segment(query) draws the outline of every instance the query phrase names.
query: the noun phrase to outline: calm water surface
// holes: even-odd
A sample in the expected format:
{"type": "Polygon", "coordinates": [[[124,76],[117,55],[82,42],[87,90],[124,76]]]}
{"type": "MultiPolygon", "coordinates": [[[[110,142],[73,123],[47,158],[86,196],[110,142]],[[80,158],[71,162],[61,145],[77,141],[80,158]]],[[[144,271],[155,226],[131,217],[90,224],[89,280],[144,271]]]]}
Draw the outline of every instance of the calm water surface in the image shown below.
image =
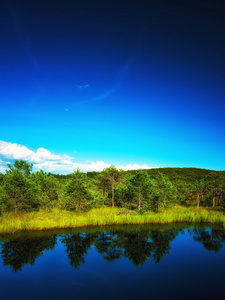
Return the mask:
{"type": "Polygon", "coordinates": [[[89,228],[77,230],[20,233],[15,235],[0,237],[0,277],[1,299],[94,299],[209,299],[225,299],[225,232],[217,228],[202,227],[195,227],[180,225],[159,226],[153,225],[109,227],[101,228],[89,228]]]}

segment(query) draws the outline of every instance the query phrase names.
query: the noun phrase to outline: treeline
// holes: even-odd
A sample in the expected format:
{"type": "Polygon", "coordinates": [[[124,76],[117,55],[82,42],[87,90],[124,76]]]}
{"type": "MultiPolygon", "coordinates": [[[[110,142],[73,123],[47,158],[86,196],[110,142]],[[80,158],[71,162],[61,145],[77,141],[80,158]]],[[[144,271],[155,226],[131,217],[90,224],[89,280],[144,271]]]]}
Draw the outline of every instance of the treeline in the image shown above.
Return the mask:
{"type": "Polygon", "coordinates": [[[145,170],[127,171],[118,170],[113,166],[108,167],[101,172],[94,172],[84,173],[77,169],[72,174],[66,175],[55,175],[41,171],[32,172],[33,165],[21,160],[16,160],[13,166],[9,164],[5,174],[0,174],[0,212],[11,210],[18,211],[26,211],[55,208],[70,210],[87,210],[93,207],[98,208],[104,206],[121,207],[142,212],[149,210],[157,212],[173,205],[194,205],[198,207],[202,206],[209,207],[225,207],[225,176],[224,172],[189,168],[169,168],[145,170]]]}

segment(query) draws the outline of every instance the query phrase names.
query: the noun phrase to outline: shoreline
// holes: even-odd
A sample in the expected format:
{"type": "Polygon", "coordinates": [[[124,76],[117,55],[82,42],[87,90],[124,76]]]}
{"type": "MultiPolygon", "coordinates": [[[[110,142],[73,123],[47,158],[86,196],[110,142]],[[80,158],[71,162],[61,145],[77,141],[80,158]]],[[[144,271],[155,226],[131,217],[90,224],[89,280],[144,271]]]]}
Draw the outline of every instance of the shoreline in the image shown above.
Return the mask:
{"type": "Polygon", "coordinates": [[[13,234],[19,231],[43,231],[61,229],[68,229],[92,226],[96,226],[125,225],[152,224],[184,223],[203,223],[216,224],[225,227],[225,217],[224,213],[204,208],[189,208],[178,206],[179,207],[174,207],[158,213],[150,212],[140,214],[135,211],[129,211],[122,208],[105,208],[93,209],[87,212],[71,212],[63,210],[54,209],[50,211],[42,211],[16,214],[12,212],[5,213],[0,216],[0,235],[9,234],[13,234]]]}

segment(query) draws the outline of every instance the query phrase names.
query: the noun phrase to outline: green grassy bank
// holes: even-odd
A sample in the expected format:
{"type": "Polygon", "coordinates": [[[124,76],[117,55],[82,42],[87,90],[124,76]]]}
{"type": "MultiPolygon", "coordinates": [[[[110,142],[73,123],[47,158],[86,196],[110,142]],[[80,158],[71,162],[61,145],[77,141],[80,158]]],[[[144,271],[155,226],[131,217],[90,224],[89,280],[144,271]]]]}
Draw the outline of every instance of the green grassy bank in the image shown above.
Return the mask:
{"type": "Polygon", "coordinates": [[[204,209],[178,207],[174,207],[158,213],[149,212],[142,214],[132,211],[116,208],[107,208],[93,209],[90,211],[81,213],[58,210],[55,209],[51,211],[41,211],[21,214],[9,213],[3,214],[0,218],[0,234],[13,233],[23,230],[47,230],[61,228],[72,228],[88,226],[100,226],[116,224],[135,224],[158,223],[163,224],[177,222],[189,222],[193,223],[200,222],[218,224],[225,227],[225,214],[221,212],[204,209]]]}

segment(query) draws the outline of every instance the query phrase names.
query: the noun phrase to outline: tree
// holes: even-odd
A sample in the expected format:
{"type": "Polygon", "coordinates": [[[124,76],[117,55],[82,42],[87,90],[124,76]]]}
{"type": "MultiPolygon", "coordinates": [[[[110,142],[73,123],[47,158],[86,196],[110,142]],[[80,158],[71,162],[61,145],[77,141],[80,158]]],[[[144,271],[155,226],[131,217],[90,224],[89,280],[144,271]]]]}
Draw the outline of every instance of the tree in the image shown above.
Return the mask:
{"type": "Polygon", "coordinates": [[[1,187],[4,183],[4,174],[0,173],[0,185],[1,187]]]}
{"type": "Polygon", "coordinates": [[[91,183],[96,187],[91,189],[94,190],[95,194],[98,195],[98,199],[96,202],[98,208],[100,202],[104,205],[105,205],[106,199],[108,195],[108,193],[110,186],[110,181],[108,177],[108,175],[103,172],[99,172],[92,180],[91,178],[91,183]],[[101,193],[101,196],[98,194],[101,193]]]}
{"type": "Polygon", "coordinates": [[[195,182],[190,186],[192,186],[191,193],[192,198],[195,199],[196,197],[196,205],[198,209],[200,206],[200,200],[202,205],[203,203],[203,199],[205,192],[205,184],[204,180],[200,179],[202,180],[195,180],[195,182]]]}
{"type": "Polygon", "coordinates": [[[7,164],[8,168],[12,171],[14,169],[18,170],[23,173],[25,177],[29,177],[32,171],[33,165],[34,164],[30,164],[23,160],[15,160],[14,165],[13,167],[11,164],[7,164]]]}
{"type": "Polygon", "coordinates": [[[109,188],[110,181],[108,177],[108,174],[105,172],[101,172],[97,174],[96,178],[96,182],[97,186],[99,186],[101,188],[103,197],[104,198],[106,197],[108,188],[109,188]]]}
{"type": "Polygon", "coordinates": [[[154,181],[153,182],[153,189],[152,198],[153,196],[152,206],[153,210],[158,211],[164,208],[170,204],[175,201],[175,195],[176,191],[174,187],[168,178],[168,177],[163,174],[159,172],[154,181]]]}
{"type": "Polygon", "coordinates": [[[114,190],[115,204],[116,206],[121,207],[125,206],[125,203],[127,199],[128,189],[128,187],[125,180],[123,178],[123,180],[116,182],[114,186],[114,190]]]}
{"type": "Polygon", "coordinates": [[[67,208],[72,210],[76,209],[76,210],[84,208],[87,204],[88,200],[90,200],[90,194],[88,188],[87,182],[87,178],[86,174],[81,172],[78,168],[71,176],[71,178],[67,183],[64,188],[64,193],[68,198],[66,205],[67,208]]]}
{"type": "Polygon", "coordinates": [[[111,166],[109,167],[104,169],[103,172],[104,176],[109,179],[111,183],[112,199],[112,206],[114,209],[114,202],[115,204],[114,197],[114,184],[117,179],[118,179],[120,172],[119,170],[114,167],[116,166],[111,166]]]}
{"type": "Polygon", "coordinates": [[[17,169],[11,168],[11,169],[6,171],[6,175],[5,176],[3,190],[4,188],[5,196],[6,206],[11,209],[13,209],[17,212],[19,210],[26,210],[37,209],[39,206],[38,188],[37,187],[29,178],[25,177],[24,173],[17,169]]]}
{"type": "Polygon", "coordinates": [[[53,203],[53,201],[57,201],[58,199],[58,187],[59,183],[57,179],[55,178],[50,174],[45,173],[42,169],[40,171],[31,174],[31,178],[30,179],[37,185],[39,192],[39,197],[41,202],[41,206],[46,208],[51,207],[52,207],[53,203]]]}
{"type": "Polygon", "coordinates": [[[6,194],[3,186],[0,186],[0,214],[6,210],[6,194]]]}
{"type": "Polygon", "coordinates": [[[213,207],[216,207],[216,205],[220,204],[221,201],[223,196],[225,183],[225,178],[219,174],[215,172],[210,172],[205,178],[204,180],[205,184],[205,188],[208,198],[209,196],[212,200],[213,207]]]}
{"type": "Polygon", "coordinates": [[[184,181],[178,174],[172,182],[173,185],[175,189],[175,200],[177,204],[182,205],[186,204],[187,198],[188,200],[189,190],[189,184],[184,181]]]}
{"type": "Polygon", "coordinates": [[[146,206],[150,204],[152,188],[152,184],[149,176],[147,172],[143,170],[137,170],[133,176],[131,176],[128,184],[128,188],[130,192],[132,200],[133,200],[137,203],[136,206],[140,210],[144,202],[145,206],[146,206]]]}

